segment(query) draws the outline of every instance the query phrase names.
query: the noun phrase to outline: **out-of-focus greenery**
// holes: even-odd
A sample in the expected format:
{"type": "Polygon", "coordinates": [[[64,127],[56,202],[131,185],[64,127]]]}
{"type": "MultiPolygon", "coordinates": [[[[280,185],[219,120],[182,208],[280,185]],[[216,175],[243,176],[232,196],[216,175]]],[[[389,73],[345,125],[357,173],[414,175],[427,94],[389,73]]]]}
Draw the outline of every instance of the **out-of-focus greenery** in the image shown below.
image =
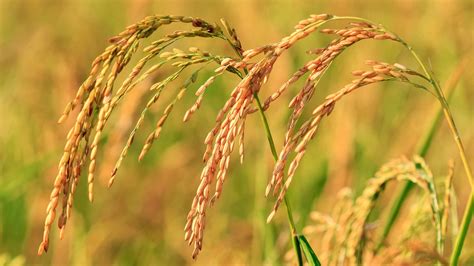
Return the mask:
{"type": "MultiPolygon", "coordinates": [[[[473,1],[430,1],[195,1],[121,0],[91,1],[0,0],[0,263],[72,265],[105,264],[192,264],[191,251],[183,240],[183,226],[199,178],[204,139],[217,112],[237,79],[218,80],[210,89],[201,109],[189,123],[183,125],[180,118],[195,99],[190,92],[165,126],[161,137],[143,162],[137,163],[136,159],[146,134],[139,135],[112,188],[106,189],[107,176],[131,125],[139,115],[131,100],[125,102],[106,134],[119,140],[111,146],[104,140],[99,161],[101,167],[94,204],[87,202],[86,187],[82,178],[74,204],[73,219],[67,227],[64,239],[60,241],[54,227],[49,252],[41,257],[35,255],[40,242],[46,205],[68,128],[73,121],[72,116],[63,126],[56,123],[65,105],[87,74],[93,58],[104,49],[108,38],[147,15],[156,14],[190,15],[217,22],[224,17],[237,29],[245,49],[275,41],[290,33],[297,22],[310,14],[327,13],[364,17],[382,24],[408,41],[429,64],[443,85],[461,59],[472,61],[473,29],[473,1]]],[[[424,92],[403,85],[386,84],[365,88],[342,101],[323,125],[305,157],[289,192],[299,229],[305,225],[310,210],[329,211],[334,203],[334,195],[345,186],[351,186],[359,193],[376,169],[390,158],[401,155],[411,155],[435,113],[438,104],[424,92]]],[[[264,198],[264,189],[274,164],[259,119],[256,115],[249,120],[246,135],[246,160],[240,166],[236,155],[232,161],[229,180],[225,185],[222,198],[209,213],[203,251],[196,264],[256,264],[278,262],[289,247],[288,230],[282,209],[270,226],[264,222],[273,202],[264,198]]],[[[350,71],[362,68],[367,58],[416,66],[408,54],[398,44],[366,41],[352,47],[338,59],[322,82],[311,103],[314,107],[325,95],[350,81],[350,71]]],[[[452,108],[472,166],[474,150],[474,72],[468,67],[451,101],[452,108]]],[[[266,96],[310,57],[304,51],[325,45],[329,38],[315,34],[282,58],[263,92],[266,96]]],[[[448,158],[459,159],[447,126],[443,123],[426,158],[436,176],[446,175],[448,158]]],[[[288,114],[287,103],[299,86],[293,86],[293,90],[267,111],[277,146],[281,147],[288,114]]],[[[459,162],[454,179],[459,213],[463,211],[469,190],[459,162]]],[[[190,46],[230,54],[223,43],[181,41],[176,47],[184,49],[190,46]]],[[[462,257],[465,261],[474,256],[473,228],[471,228],[462,257]]],[[[159,105],[147,119],[146,133],[151,129],[164,106],[159,105]]],[[[396,191],[396,187],[390,187],[378,209],[382,212],[396,191]]],[[[138,104],[146,86],[136,96],[138,104]]]]}

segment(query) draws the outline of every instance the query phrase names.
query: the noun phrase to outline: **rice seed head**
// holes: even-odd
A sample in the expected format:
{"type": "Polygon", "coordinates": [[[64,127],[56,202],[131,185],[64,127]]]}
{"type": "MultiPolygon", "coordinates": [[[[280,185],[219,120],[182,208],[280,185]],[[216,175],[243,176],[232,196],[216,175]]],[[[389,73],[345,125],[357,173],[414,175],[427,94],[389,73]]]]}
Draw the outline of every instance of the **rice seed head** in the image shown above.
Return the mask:
{"type": "MultiPolygon", "coordinates": [[[[82,167],[88,163],[88,198],[93,201],[93,189],[94,173],[96,169],[99,143],[104,129],[110,115],[119,102],[138,83],[145,79],[164,64],[166,60],[154,65],[138,78],[139,73],[144,69],[145,64],[162,52],[164,48],[179,39],[187,37],[215,37],[222,34],[219,28],[200,19],[181,16],[151,16],[129,27],[124,31],[109,40],[112,44],[92,62],[90,74],[79,88],[73,100],[67,105],[58,122],[63,122],[75,107],[81,106],[75,122],[67,136],[63,155],[60,160],[57,174],[46,211],[43,239],[38,250],[39,255],[47,250],[49,243],[49,233],[51,229],[51,225],[55,219],[57,206],[61,201],[62,211],[58,216],[58,226],[63,237],[65,226],[72,213],[73,196],[77,186],[82,167]],[[168,35],[152,43],[149,47],[145,48],[146,55],[140,59],[118,90],[114,93],[114,84],[118,76],[138,49],[140,40],[149,37],[158,27],[173,23],[191,23],[195,30],[187,31],[178,31],[168,35]]],[[[178,50],[173,50],[175,59],[181,59],[177,67],[187,67],[194,64],[205,63],[216,59],[214,55],[196,50],[192,50],[188,53],[178,50]]],[[[164,116],[158,123],[157,133],[172,110],[172,105],[166,108],[164,116]]],[[[169,82],[177,78],[179,72],[153,88],[157,89],[162,88],[169,82]]],[[[122,154],[125,155],[133,139],[133,132],[122,154]]],[[[117,166],[112,173],[111,185],[123,156],[118,161],[117,166]]],[[[140,119],[137,128],[141,125],[140,119]]]]}

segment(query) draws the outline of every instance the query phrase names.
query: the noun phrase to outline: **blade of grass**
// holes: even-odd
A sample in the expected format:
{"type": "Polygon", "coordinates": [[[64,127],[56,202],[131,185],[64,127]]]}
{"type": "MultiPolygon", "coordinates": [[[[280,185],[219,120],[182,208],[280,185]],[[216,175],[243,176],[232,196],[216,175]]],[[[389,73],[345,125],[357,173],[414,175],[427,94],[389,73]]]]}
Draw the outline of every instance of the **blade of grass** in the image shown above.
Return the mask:
{"type": "Polygon", "coordinates": [[[303,250],[303,252],[308,262],[313,266],[321,266],[321,264],[319,260],[314,252],[311,247],[309,243],[304,235],[299,235],[301,236],[298,236],[299,241],[303,250]]]}
{"type": "Polygon", "coordinates": [[[303,265],[303,262],[301,250],[299,238],[297,235],[294,235],[292,238],[293,248],[297,251],[296,253],[298,264],[299,265],[303,265]]]}
{"type": "Polygon", "coordinates": [[[467,233],[471,220],[472,222],[472,217],[474,213],[474,195],[471,191],[470,198],[470,199],[467,206],[466,207],[465,211],[458,236],[456,240],[452,255],[451,256],[450,265],[458,265],[459,259],[467,233]]]}

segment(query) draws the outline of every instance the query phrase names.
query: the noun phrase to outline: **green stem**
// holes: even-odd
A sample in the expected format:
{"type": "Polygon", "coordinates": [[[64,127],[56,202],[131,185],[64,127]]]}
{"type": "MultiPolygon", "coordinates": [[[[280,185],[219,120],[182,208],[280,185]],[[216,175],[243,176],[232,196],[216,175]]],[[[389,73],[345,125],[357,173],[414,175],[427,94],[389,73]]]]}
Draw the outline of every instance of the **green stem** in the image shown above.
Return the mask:
{"type": "MultiPolygon", "coordinates": [[[[268,121],[264,112],[263,107],[257,93],[254,93],[253,96],[256,101],[260,116],[265,129],[267,139],[274,159],[276,162],[278,159],[278,155],[275,146],[271,131],[269,127],[268,121]]],[[[290,225],[292,237],[298,234],[296,228],[294,221],[290,204],[286,196],[284,196],[284,202],[286,206],[288,216],[288,220],[290,225]]]]}
{"type": "MultiPolygon", "coordinates": [[[[254,99],[256,100],[261,119],[264,126],[266,135],[274,160],[276,161],[278,160],[278,156],[274,142],[269,125],[260,100],[256,91],[253,95],[254,99]]],[[[292,239],[296,239],[298,235],[293,217],[292,212],[291,206],[287,196],[284,196],[284,201],[287,211],[287,216],[291,231],[291,235],[292,239]]],[[[301,258],[302,257],[300,245],[293,245],[298,259],[298,265],[303,266],[301,258]]],[[[224,37],[237,55],[241,58],[243,58],[243,56],[235,46],[233,42],[226,36],[224,34],[223,38],[224,37]]],[[[244,68],[245,74],[248,74],[248,70],[244,68]]],[[[228,28],[228,26],[224,24],[225,27],[228,28]]],[[[229,31],[228,34],[232,34],[229,31]]],[[[295,243],[298,244],[298,242],[295,243]]]]}
{"type": "MultiPolygon", "coordinates": [[[[278,155],[275,146],[271,131],[269,126],[268,121],[264,112],[263,107],[256,91],[253,96],[256,101],[260,116],[265,129],[266,135],[274,160],[277,161],[278,159],[278,155]]],[[[296,238],[297,240],[298,235],[294,220],[290,203],[286,195],[284,197],[284,202],[286,207],[288,220],[291,230],[291,237],[294,242],[296,238]]],[[[298,241],[292,243],[298,260],[298,265],[303,265],[301,258],[302,258],[301,248],[300,247],[298,241]]]]}
{"type": "Polygon", "coordinates": [[[293,248],[295,249],[297,257],[298,265],[303,265],[303,260],[302,256],[301,247],[298,235],[293,235],[292,238],[293,248]]]}
{"type": "Polygon", "coordinates": [[[474,213],[474,195],[471,191],[470,198],[470,199],[466,208],[463,219],[461,225],[460,231],[456,240],[454,248],[451,256],[450,265],[458,265],[459,259],[463,246],[469,227],[471,220],[472,222],[472,217],[474,213]]]}

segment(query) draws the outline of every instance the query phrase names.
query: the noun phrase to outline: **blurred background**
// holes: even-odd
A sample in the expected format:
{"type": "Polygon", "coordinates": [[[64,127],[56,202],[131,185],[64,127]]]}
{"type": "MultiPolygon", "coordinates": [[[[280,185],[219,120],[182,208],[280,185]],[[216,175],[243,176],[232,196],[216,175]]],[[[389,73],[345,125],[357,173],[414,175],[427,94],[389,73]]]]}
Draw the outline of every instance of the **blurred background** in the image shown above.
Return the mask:
{"type": "MultiPolygon", "coordinates": [[[[274,165],[258,115],[249,118],[246,134],[246,157],[242,166],[238,162],[238,156],[234,156],[222,197],[208,213],[203,251],[195,262],[191,258],[191,250],[183,240],[183,226],[195,191],[202,166],[203,141],[225,99],[237,80],[233,78],[219,79],[212,87],[201,108],[189,123],[183,124],[180,119],[196,98],[192,93],[188,94],[170,117],[159,140],[141,164],[136,159],[147,134],[160,116],[165,104],[157,104],[149,115],[120,171],[113,187],[106,189],[108,175],[141,109],[136,107],[149,97],[147,83],[138,87],[119,108],[106,129],[105,137],[100,147],[99,168],[94,203],[88,203],[84,178],[80,182],[74,205],[74,211],[63,240],[59,240],[57,228],[53,226],[49,252],[39,258],[36,254],[42,233],[46,208],[67,132],[75,118],[71,117],[62,125],[56,121],[82,81],[87,77],[92,60],[107,46],[107,39],[148,15],[157,14],[190,15],[216,23],[223,17],[236,28],[245,49],[276,41],[291,33],[296,22],[313,14],[325,13],[359,16],[381,23],[407,40],[419,53],[443,85],[463,59],[469,62],[451,100],[452,111],[464,141],[471,165],[474,152],[474,74],[471,69],[473,37],[473,0],[420,1],[246,1],[75,0],[65,1],[31,0],[0,0],[0,264],[83,265],[150,265],[277,264],[285,262],[283,256],[289,248],[285,212],[282,208],[270,226],[264,222],[273,204],[273,199],[264,197],[265,186],[274,165]]],[[[407,86],[393,83],[364,88],[341,101],[311,144],[289,192],[298,227],[306,226],[310,210],[330,212],[336,192],[347,186],[360,193],[367,181],[384,162],[402,155],[413,156],[437,109],[437,103],[428,94],[407,86]]],[[[350,71],[364,68],[365,59],[374,59],[416,67],[415,63],[401,46],[393,43],[368,41],[357,44],[338,58],[321,83],[310,105],[315,106],[329,93],[338,89],[351,80],[350,71]]],[[[446,174],[448,158],[456,161],[454,184],[456,190],[459,218],[464,208],[469,190],[454,143],[444,120],[426,159],[440,183],[446,174]]],[[[281,58],[262,94],[267,95],[312,57],[304,51],[325,46],[330,38],[315,33],[281,58]]],[[[267,111],[277,148],[281,148],[289,112],[286,105],[299,87],[298,83],[267,111]]],[[[214,40],[185,40],[174,46],[183,49],[193,46],[216,53],[231,54],[225,43],[214,40]]],[[[474,255],[474,233],[472,226],[461,258],[465,262],[474,255]]],[[[378,209],[382,214],[400,185],[394,184],[386,190],[378,209]]],[[[162,28],[150,37],[154,40],[175,28],[162,28]]]]}

